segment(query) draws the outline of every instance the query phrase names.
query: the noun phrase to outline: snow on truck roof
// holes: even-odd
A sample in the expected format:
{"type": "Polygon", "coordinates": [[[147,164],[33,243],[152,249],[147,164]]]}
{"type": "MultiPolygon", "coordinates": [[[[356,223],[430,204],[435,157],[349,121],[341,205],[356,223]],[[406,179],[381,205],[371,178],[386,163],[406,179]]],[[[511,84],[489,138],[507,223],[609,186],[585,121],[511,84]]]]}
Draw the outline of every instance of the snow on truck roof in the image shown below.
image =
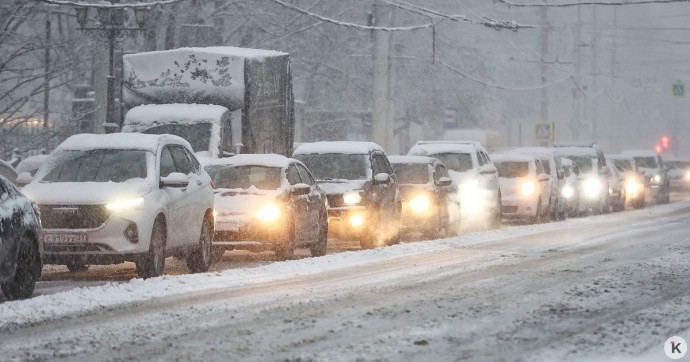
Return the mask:
{"type": "Polygon", "coordinates": [[[383,149],[377,144],[372,142],[356,141],[323,141],[321,142],[305,143],[296,148],[293,154],[295,155],[300,154],[324,154],[333,153],[356,154],[367,154],[374,150],[383,152],[383,149]]]}
{"type": "Polygon", "coordinates": [[[408,155],[428,155],[442,153],[474,153],[479,145],[474,142],[418,142],[409,150],[408,155]]]}
{"type": "Polygon", "coordinates": [[[134,107],[127,112],[125,122],[125,129],[131,124],[150,125],[156,123],[168,124],[172,121],[183,124],[200,123],[204,121],[211,121],[220,120],[229,109],[216,105],[190,104],[149,104],[134,107]]]}
{"type": "Polygon", "coordinates": [[[213,47],[186,47],[168,50],[156,51],[124,55],[124,58],[130,58],[130,59],[142,56],[174,54],[183,52],[187,53],[188,52],[226,56],[256,59],[281,56],[285,56],[289,54],[287,53],[272,50],[245,48],[226,46],[217,46],[213,47]]]}
{"type": "Polygon", "coordinates": [[[230,157],[210,160],[205,165],[205,167],[212,166],[238,166],[253,165],[270,167],[287,168],[291,162],[299,162],[297,160],[276,154],[240,154],[230,157]]]}
{"type": "Polygon", "coordinates": [[[180,137],[172,135],[160,135],[133,133],[115,133],[111,134],[79,134],[71,136],[61,143],[56,149],[56,151],[69,150],[111,149],[132,149],[156,152],[159,144],[166,141],[172,141],[175,143],[184,144],[190,149],[192,148],[187,141],[180,137]]]}

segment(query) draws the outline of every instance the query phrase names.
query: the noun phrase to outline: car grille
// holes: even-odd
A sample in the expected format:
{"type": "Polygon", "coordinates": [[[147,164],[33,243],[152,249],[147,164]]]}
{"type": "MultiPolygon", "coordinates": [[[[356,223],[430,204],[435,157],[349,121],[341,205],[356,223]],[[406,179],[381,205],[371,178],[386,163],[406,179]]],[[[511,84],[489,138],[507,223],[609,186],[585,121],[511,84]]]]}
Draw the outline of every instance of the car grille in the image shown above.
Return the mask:
{"type": "Polygon", "coordinates": [[[39,205],[43,228],[48,229],[93,229],[103,225],[110,216],[110,212],[106,209],[104,205],[39,205]]]}
{"type": "Polygon", "coordinates": [[[516,213],[518,208],[518,206],[502,206],[501,211],[502,209],[502,213],[516,213]]]}
{"type": "Polygon", "coordinates": [[[343,194],[330,194],[326,196],[329,204],[329,207],[340,207],[344,206],[343,198],[343,194]]]}

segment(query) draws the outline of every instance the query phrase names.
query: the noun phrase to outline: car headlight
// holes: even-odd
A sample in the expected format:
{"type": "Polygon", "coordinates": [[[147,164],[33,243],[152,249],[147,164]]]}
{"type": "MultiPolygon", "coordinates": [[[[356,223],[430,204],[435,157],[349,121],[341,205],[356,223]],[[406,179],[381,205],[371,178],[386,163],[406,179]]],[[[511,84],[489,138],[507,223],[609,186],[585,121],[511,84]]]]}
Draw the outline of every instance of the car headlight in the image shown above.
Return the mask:
{"type": "Polygon", "coordinates": [[[116,212],[128,210],[143,210],[145,203],[145,199],[142,197],[137,197],[139,198],[120,200],[105,204],[105,208],[113,212],[116,212]]]}
{"type": "Polygon", "coordinates": [[[273,204],[267,204],[258,209],[254,214],[257,218],[264,222],[271,222],[277,220],[281,215],[281,210],[277,205],[273,204]]]}
{"type": "Polygon", "coordinates": [[[660,183],[661,181],[661,176],[658,174],[652,177],[651,181],[655,183],[660,183]]]}
{"type": "Polygon", "coordinates": [[[361,192],[357,191],[350,191],[343,194],[343,202],[347,205],[355,205],[359,204],[362,200],[361,192]]]}
{"type": "Polygon", "coordinates": [[[463,183],[458,186],[460,193],[464,194],[473,193],[477,191],[479,187],[479,185],[478,180],[474,179],[473,179],[463,183]]]}
{"type": "Polygon", "coordinates": [[[626,194],[631,195],[631,196],[636,194],[642,185],[636,179],[632,178],[631,178],[625,182],[625,186],[626,194]]]}
{"type": "Polygon", "coordinates": [[[567,199],[571,199],[574,195],[574,190],[572,186],[570,185],[566,185],[562,188],[561,192],[563,197],[567,199]]]}
{"type": "Polygon", "coordinates": [[[409,201],[409,204],[412,210],[419,213],[424,212],[428,210],[431,204],[429,197],[426,195],[418,195],[414,197],[409,201]]]}
{"type": "Polygon", "coordinates": [[[536,191],[536,187],[535,183],[531,181],[526,181],[528,182],[524,182],[521,186],[520,191],[524,196],[530,196],[536,191]]]}
{"type": "Polygon", "coordinates": [[[583,187],[584,187],[584,191],[587,197],[590,198],[595,198],[599,196],[602,190],[602,186],[599,180],[595,178],[590,178],[585,180],[583,187]]]}

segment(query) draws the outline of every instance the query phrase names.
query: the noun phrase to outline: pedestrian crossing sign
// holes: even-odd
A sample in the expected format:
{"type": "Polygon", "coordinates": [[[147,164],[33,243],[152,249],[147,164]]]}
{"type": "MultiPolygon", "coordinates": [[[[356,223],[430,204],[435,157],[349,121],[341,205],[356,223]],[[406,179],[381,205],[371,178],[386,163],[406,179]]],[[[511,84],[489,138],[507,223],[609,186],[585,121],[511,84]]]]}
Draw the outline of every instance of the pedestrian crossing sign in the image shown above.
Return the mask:
{"type": "Polygon", "coordinates": [[[554,139],[554,122],[539,122],[535,124],[534,133],[534,137],[536,141],[543,142],[552,142],[554,139]]]}
{"type": "Polygon", "coordinates": [[[678,97],[684,97],[685,95],[685,87],[686,89],[685,83],[684,83],[680,81],[676,81],[672,86],[672,92],[673,96],[678,97]]]}

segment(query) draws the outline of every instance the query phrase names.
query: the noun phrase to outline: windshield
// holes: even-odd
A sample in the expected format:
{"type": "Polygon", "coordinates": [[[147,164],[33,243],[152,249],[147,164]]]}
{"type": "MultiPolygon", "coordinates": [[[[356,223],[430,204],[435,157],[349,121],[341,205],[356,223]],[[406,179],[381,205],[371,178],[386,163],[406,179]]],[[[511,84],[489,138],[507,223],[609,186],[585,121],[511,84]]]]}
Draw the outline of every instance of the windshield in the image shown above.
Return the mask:
{"type": "Polygon", "coordinates": [[[529,162],[506,161],[502,162],[493,162],[498,172],[498,176],[502,178],[511,178],[524,177],[528,176],[529,172],[529,162]]]}
{"type": "Polygon", "coordinates": [[[259,189],[268,190],[274,190],[280,188],[281,176],[281,168],[273,167],[250,165],[248,166],[210,166],[205,169],[209,175],[216,184],[216,188],[241,189],[246,189],[253,186],[259,189]]]}
{"type": "Polygon", "coordinates": [[[169,134],[178,136],[188,141],[195,152],[202,151],[208,151],[211,137],[211,123],[196,123],[194,124],[168,124],[152,127],[142,131],[142,133],[149,134],[169,134]]]}
{"type": "Polygon", "coordinates": [[[573,156],[568,157],[574,162],[576,163],[580,171],[580,173],[589,173],[593,171],[593,163],[595,159],[595,158],[591,157],[573,156]]]}
{"type": "Polygon", "coordinates": [[[293,156],[304,163],[314,175],[317,180],[332,180],[336,179],[355,180],[360,180],[367,179],[367,155],[361,154],[350,154],[328,153],[326,154],[301,154],[293,156]]]}
{"type": "Polygon", "coordinates": [[[550,169],[550,163],[548,159],[541,159],[542,166],[545,174],[551,174],[550,169]]]}
{"type": "Polygon", "coordinates": [[[655,157],[635,157],[634,159],[636,164],[638,167],[647,168],[658,168],[655,157]]]}
{"type": "Polygon", "coordinates": [[[619,169],[625,171],[632,171],[632,165],[630,161],[626,160],[613,160],[615,166],[619,169]]]}
{"type": "Polygon", "coordinates": [[[464,172],[473,169],[471,153],[438,153],[429,155],[429,157],[433,157],[438,159],[445,165],[447,169],[452,170],[458,172],[464,172]]]}
{"type": "Polygon", "coordinates": [[[429,182],[429,170],[427,164],[392,164],[397,179],[399,183],[404,184],[425,184],[429,182]]]}
{"type": "Polygon", "coordinates": [[[134,150],[98,149],[94,150],[74,150],[61,152],[51,162],[52,170],[40,181],[45,182],[123,182],[131,179],[146,178],[147,174],[146,159],[146,151],[134,150]]]}

